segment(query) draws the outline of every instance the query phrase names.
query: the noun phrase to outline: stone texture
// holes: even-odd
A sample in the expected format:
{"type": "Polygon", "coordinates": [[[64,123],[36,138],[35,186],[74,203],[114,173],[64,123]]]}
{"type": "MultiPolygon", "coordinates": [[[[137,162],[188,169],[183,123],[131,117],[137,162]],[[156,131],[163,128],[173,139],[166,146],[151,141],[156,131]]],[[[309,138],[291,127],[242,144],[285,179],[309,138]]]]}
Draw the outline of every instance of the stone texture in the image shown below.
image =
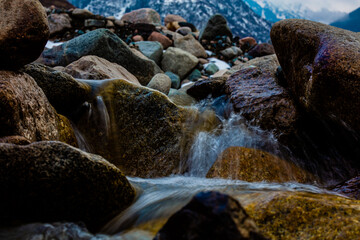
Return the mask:
{"type": "Polygon", "coordinates": [[[319,115],[325,119],[331,119],[356,131],[360,131],[360,116],[358,113],[360,109],[360,65],[359,61],[360,55],[360,34],[344,30],[319,23],[303,20],[287,20],[276,23],[273,27],[271,33],[271,37],[280,63],[286,78],[288,88],[297,101],[303,107],[308,111],[319,115]]]}
{"type": "Polygon", "coordinates": [[[231,38],[232,38],[232,33],[230,29],[227,24],[227,20],[221,15],[220,14],[216,14],[212,16],[211,16],[207,23],[207,24],[200,36],[200,40],[211,40],[215,39],[216,36],[227,36],[231,38]]]}
{"type": "Polygon", "coordinates": [[[269,55],[275,54],[274,46],[268,43],[262,43],[257,45],[250,50],[248,51],[248,55],[254,58],[261,57],[269,55]]]}
{"type": "Polygon", "coordinates": [[[0,2],[0,20],[1,18],[0,27],[0,69],[10,69],[18,68],[37,59],[43,50],[49,37],[49,29],[46,14],[43,7],[39,1],[35,0],[20,0],[4,1],[6,0],[0,2]]]}
{"type": "Polygon", "coordinates": [[[317,179],[312,175],[291,162],[287,161],[269,153],[260,150],[240,147],[230,147],[220,154],[218,158],[207,174],[207,178],[224,178],[235,179],[250,182],[259,182],[263,181],[272,182],[285,182],[294,181],[302,183],[310,183],[315,181],[317,179]]]}
{"type": "Polygon", "coordinates": [[[171,14],[167,14],[164,20],[165,27],[168,23],[177,22],[186,22],[186,20],[182,17],[178,15],[171,14]]]}
{"type": "Polygon", "coordinates": [[[133,23],[144,23],[156,25],[161,25],[161,19],[159,14],[154,10],[150,8],[143,8],[141,9],[135,10],[125,14],[122,16],[121,20],[133,23]]]}
{"type": "Polygon", "coordinates": [[[79,59],[84,56],[93,55],[103,58],[111,62],[119,64],[125,68],[137,78],[142,85],[147,85],[148,83],[155,74],[163,72],[152,60],[144,60],[133,54],[129,47],[117,36],[109,30],[103,29],[98,29],[75,38],[59,46],[44,51],[40,60],[40,62],[50,66],[65,66],[79,59]]]}
{"type": "Polygon", "coordinates": [[[161,43],[154,41],[138,41],[140,42],[136,42],[135,45],[138,46],[139,49],[145,56],[154,61],[159,65],[160,65],[162,56],[163,54],[163,48],[161,44],[161,43]]]}
{"type": "Polygon", "coordinates": [[[207,54],[205,50],[201,44],[190,34],[189,34],[185,36],[186,37],[176,39],[174,42],[174,46],[188,52],[197,57],[207,58],[207,54]]]}
{"type": "Polygon", "coordinates": [[[162,61],[162,69],[165,71],[170,71],[178,75],[183,80],[198,63],[198,59],[196,57],[189,53],[181,49],[171,47],[164,53],[162,61]]]}
{"type": "Polygon", "coordinates": [[[148,87],[159,91],[165,94],[166,95],[168,95],[169,92],[171,87],[171,81],[170,77],[165,74],[158,74],[154,76],[147,86],[148,87]]]}
{"type": "Polygon", "coordinates": [[[124,79],[129,81],[135,84],[140,85],[140,84],[136,77],[125,69],[125,68],[115,63],[110,62],[103,58],[91,55],[85,56],[74,62],[65,67],[63,71],[64,72],[69,74],[75,78],[84,79],[92,79],[96,80],[111,79],[124,79]]]}
{"type": "Polygon", "coordinates": [[[200,239],[225,240],[241,239],[264,240],[266,239],[260,232],[255,223],[248,215],[238,201],[227,195],[216,192],[200,192],[187,205],[173,215],[169,219],[162,229],[157,234],[154,240],[177,240],[200,239]]]}
{"type": "Polygon", "coordinates": [[[0,188],[5,197],[1,199],[1,210],[0,223],[9,224],[12,220],[23,223],[40,221],[44,222],[65,221],[84,221],[92,230],[100,227],[121,211],[131,204],[135,196],[135,192],[123,174],[114,166],[101,157],[87,153],[60,142],[39,142],[24,146],[8,144],[0,144],[0,188]]]}
{"type": "Polygon", "coordinates": [[[72,28],[71,21],[71,19],[68,14],[64,13],[59,14],[53,13],[48,16],[48,20],[50,33],[50,36],[54,36],[54,35],[62,33],[72,28]]]}
{"type": "Polygon", "coordinates": [[[163,49],[166,49],[172,45],[173,43],[168,37],[158,32],[154,32],[156,31],[152,32],[148,38],[148,41],[155,41],[160,42],[163,47],[163,49]]]}

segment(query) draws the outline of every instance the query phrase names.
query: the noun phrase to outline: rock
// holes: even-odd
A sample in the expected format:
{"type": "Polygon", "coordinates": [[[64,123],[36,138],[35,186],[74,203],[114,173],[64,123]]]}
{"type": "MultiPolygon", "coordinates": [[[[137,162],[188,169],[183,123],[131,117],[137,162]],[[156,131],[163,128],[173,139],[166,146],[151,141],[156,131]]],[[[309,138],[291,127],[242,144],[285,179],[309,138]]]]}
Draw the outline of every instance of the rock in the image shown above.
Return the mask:
{"type": "Polygon", "coordinates": [[[37,84],[44,92],[51,105],[54,106],[57,111],[62,114],[69,115],[90,98],[91,92],[91,88],[87,85],[83,83],[77,81],[71,76],[66,73],[57,71],[51,68],[41,64],[28,64],[21,70],[28,74],[35,80],[37,84]]]}
{"type": "Polygon", "coordinates": [[[207,80],[200,80],[198,81],[192,86],[187,90],[187,94],[188,94],[197,100],[207,99],[210,95],[214,98],[218,97],[224,94],[225,94],[225,83],[227,79],[226,77],[220,77],[218,78],[214,78],[207,80]]]}
{"type": "Polygon", "coordinates": [[[205,58],[199,58],[199,63],[203,65],[208,64],[206,63],[210,63],[208,62],[210,61],[205,58]]]}
{"type": "Polygon", "coordinates": [[[231,47],[230,47],[219,52],[227,59],[232,59],[240,55],[242,55],[242,50],[240,48],[233,46],[231,47]]]}
{"type": "Polygon", "coordinates": [[[182,38],[184,37],[180,34],[169,30],[163,30],[163,32],[170,40],[174,41],[178,39],[182,38]]]}
{"type": "Polygon", "coordinates": [[[230,196],[215,192],[200,192],[187,205],[173,215],[169,219],[162,229],[157,234],[154,240],[177,240],[200,239],[224,240],[243,239],[259,239],[257,240],[266,239],[260,232],[255,223],[248,215],[239,202],[230,196]]]}
{"type": "Polygon", "coordinates": [[[161,25],[161,19],[159,14],[154,10],[150,8],[144,8],[136,10],[135,10],[125,14],[122,16],[121,20],[133,23],[144,23],[156,25],[158,26],[161,25]]]}
{"type": "Polygon", "coordinates": [[[256,149],[240,147],[230,147],[220,154],[218,158],[207,174],[207,178],[224,178],[235,179],[250,182],[260,182],[264,181],[271,182],[280,182],[278,183],[294,181],[302,183],[310,183],[315,181],[317,179],[312,175],[291,162],[285,160],[266,152],[256,149]]]}
{"type": "Polygon", "coordinates": [[[5,71],[0,71],[0,137],[13,136],[23,136],[31,142],[49,140],[60,140],[62,137],[59,130],[59,117],[52,106],[51,106],[42,90],[30,76],[24,73],[5,71]]]}
{"type": "Polygon", "coordinates": [[[191,36],[192,31],[190,27],[181,27],[177,29],[176,32],[184,36],[188,35],[189,33],[191,36]]]}
{"type": "Polygon", "coordinates": [[[84,19],[86,19],[94,16],[94,14],[88,10],[86,9],[81,9],[77,8],[72,11],[72,17],[84,19]]]}
{"type": "Polygon", "coordinates": [[[245,63],[242,63],[238,65],[233,66],[227,73],[233,74],[234,73],[240,70],[242,70],[254,67],[254,66],[259,68],[263,71],[265,71],[276,75],[278,73],[276,73],[280,64],[279,63],[277,58],[275,54],[271,55],[270,55],[253,59],[245,63]]]}
{"type": "Polygon", "coordinates": [[[189,53],[181,49],[171,47],[167,49],[167,51],[163,54],[162,65],[162,69],[165,71],[170,71],[178,75],[181,79],[185,78],[187,74],[189,74],[191,70],[195,68],[198,63],[198,59],[196,57],[189,53]]]}
{"type": "Polygon", "coordinates": [[[169,76],[170,80],[171,78],[171,88],[178,89],[180,88],[181,84],[181,80],[179,76],[173,73],[168,71],[169,72],[165,72],[166,75],[169,76]]]}
{"type": "Polygon", "coordinates": [[[74,62],[65,67],[63,71],[69,74],[75,78],[84,79],[93,79],[97,80],[110,79],[124,79],[137,85],[141,85],[140,84],[136,77],[125,69],[125,68],[115,63],[110,62],[103,58],[95,56],[89,55],[90,56],[85,56],[74,62]]]}
{"type": "Polygon", "coordinates": [[[303,20],[287,20],[276,23],[273,27],[271,33],[271,37],[280,63],[285,75],[288,88],[298,103],[308,111],[316,114],[324,119],[335,121],[341,126],[349,127],[356,131],[360,131],[360,116],[358,113],[360,109],[360,65],[358,60],[360,57],[360,34],[344,30],[319,23],[303,20]]]}
{"type": "Polygon", "coordinates": [[[174,32],[178,29],[180,28],[180,26],[178,22],[171,22],[167,24],[166,27],[167,29],[174,32]]]}
{"type": "Polygon", "coordinates": [[[86,19],[84,23],[84,26],[89,28],[93,27],[97,28],[101,28],[106,26],[106,22],[105,20],[95,19],[86,19]]]}
{"type": "Polygon", "coordinates": [[[54,8],[67,9],[65,10],[70,9],[76,8],[66,0],[40,0],[41,4],[47,8],[56,7],[54,8]]]}
{"type": "Polygon", "coordinates": [[[162,45],[158,42],[150,41],[139,41],[141,42],[136,42],[135,45],[139,47],[139,49],[144,55],[150,59],[155,61],[159,66],[160,64],[163,53],[163,49],[162,45]]]}
{"type": "Polygon", "coordinates": [[[170,77],[169,77],[165,74],[163,74],[159,73],[161,74],[156,74],[152,79],[147,86],[148,87],[159,91],[165,94],[166,96],[169,93],[171,86],[172,83],[170,77]]]}
{"type": "Polygon", "coordinates": [[[16,69],[37,59],[43,50],[47,42],[49,35],[49,28],[46,14],[42,5],[36,0],[15,0],[11,1],[1,1],[0,4],[0,20],[1,18],[0,27],[0,69],[16,69]]]}
{"type": "Polygon", "coordinates": [[[106,23],[106,27],[109,28],[115,28],[115,25],[113,21],[111,20],[107,20],[106,23]]]}
{"type": "Polygon", "coordinates": [[[266,68],[274,65],[274,56],[265,59],[261,59],[258,64],[263,65],[263,70],[257,67],[251,65],[243,69],[232,74],[226,83],[226,92],[233,106],[235,111],[240,112],[252,124],[259,126],[263,129],[273,131],[277,137],[285,137],[295,132],[295,124],[298,117],[298,113],[292,100],[284,88],[278,85],[275,76],[276,68],[271,71],[266,68]]]}
{"type": "Polygon", "coordinates": [[[187,78],[188,80],[192,81],[196,81],[202,77],[202,74],[201,73],[198,69],[194,69],[191,73],[187,78]]]}
{"type": "Polygon", "coordinates": [[[212,40],[216,38],[216,36],[227,36],[231,38],[232,38],[232,33],[230,29],[227,24],[227,20],[221,15],[220,14],[216,14],[212,16],[211,16],[207,23],[205,28],[201,34],[200,37],[200,41],[205,40],[212,40]]]}
{"type": "Polygon", "coordinates": [[[91,229],[97,229],[132,203],[135,196],[135,191],[120,170],[99,156],[83,152],[66,144],[58,142],[39,142],[24,146],[8,144],[0,144],[0,189],[6,198],[1,198],[1,210],[0,223],[7,224],[13,221],[22,222],[33,222],[40,221],[44,222],[65,221],[84,221],[91,229]]]}
{"type": "Polygon", "coordinates": [[[349,180],[344,183],[338,185],[333,189],[332,190],[339,193],[351,198],[353,198],[359,200],[360,200],[360,175],[349,180]]]}
{"type": "Polygon", "coordinates": [[[184,91],[180,90],[178,90],[171,88],[169,93],[168,96],[172,102],[179,106],[190,106],[196,103],[196,100],[189,95],[184,91]]]}
{"type": "Polygon", "coordinates": [[[114,22],[114,24],[118,27],[124,27],[125,25],[124,21],[116,19],[114,22]]]}
{"type": "Polygon", "coordinates": [[[132,53],[129,47],[118,37],[113,33],[105,29],[97,29],[68,41],[61,45],[45,51],[43,52],[41,62],[50,66],[65,66],[79,59],[84,56],[93,55],[103,58],[111,62],[119,64],[125,68],[137,78],[142,85],[147,85],[148,83],[155,74],[163,72],[153,61],[142,59],[132,53]]]}
{"type": "Polygon", "coordinates": [[[19,145],[27,145],[31,143],[27,138],[20,136],[8,136],[0,138],[0,144],[3,143],[7,143],[19,145]]]}
{"type": "Polygon", "coordinates": [[[257,45],[257,41],[254,38],[250,37],[246,37],[241,39],[240,38],[239,43],[240,47],[242,51],[247,52],[251,49],[257,45]]]}
{"type": "Polygon", "coordinates": [[[167,14],[164,20],[165,27],[168,23],[177,22],[186,22],[186,20],[182,17],[178,15],[171,14],[167,14]]]}
{"type": "Polygon", "coordinates": [[[133,42],[137,42],[144,41],[144,38],[140,35],[136,35],[132,37],[133,42]]]}
{"type": "Polygon", "coordinates": [[[184,37],[176,39],[174,42],[174,46],[188,52],[197,57],[207,58],[207,54],[205,50],[201,44],[190,34],[189,34],[184,37]]]}
{"type": "Polygon", "coordinates": [[[212,75],[219,71],[219,67],[215,64],[213,63],[209,63],[205,68],[204,70],[207,75],[212,75]]]}
{"type": "Polygon", "coordinates": [[[270,55],[275,54],[275,51],[273,45],[266,43],[262,43],[257,45],[249,51],[248,50],[248,55],[254,58],[270,55]]]}
{"type": "Polygon", "coordinates": [[[152,32],[148,39],[150,41],[155,41],[160,42],[163,47],[163,49],[166,49],[172,45],[172,41],[166,36],[160,33],[153,31],[155,32],[152,32]]]}
{"type": "Polygon", "coordinates": [[[53,13],[48,16],[48,20],[50,32],[50,36],[54,36],[54,35],[63,33],[67,30],[71,29],[72,27],[71,23],[71,19],[68,14],[64,13],[59,14],[53,13]]]}

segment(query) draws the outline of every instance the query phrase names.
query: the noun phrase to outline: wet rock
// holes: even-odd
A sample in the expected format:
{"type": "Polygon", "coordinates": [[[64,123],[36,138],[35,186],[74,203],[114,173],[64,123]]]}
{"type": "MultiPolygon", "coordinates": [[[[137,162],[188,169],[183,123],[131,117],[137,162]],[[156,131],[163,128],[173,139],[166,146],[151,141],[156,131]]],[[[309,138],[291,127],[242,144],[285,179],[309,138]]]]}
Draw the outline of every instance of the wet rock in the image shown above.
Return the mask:
{"type": "Polygon", "coordinates": [[[50,36],[53,36],[57,34],[63,33],[67,30],[72,28],[71,21],[71,19],[68,14],[64,13],[59,14],[53,13],[48,16],[48,20],[50,32],[50,36]]]}
{"type": "Polygon", "coordinates": [[[182,17],[178,15],[170,14],[166,15],[166,16],[164,20],[165,26],[169,23],[176,22],[186,22],[186,20],[182,17]]]}
{"type": "Polygon", "coordinates": [[[163,47],[163,49],[166,49],[172,45],[173,43],[168,37],[158,32],[154,32],[156,31],[152,32],[148,38],[148,41],[155,41],[160,42],[163,47]]]}
{"type": "Polygon", "coordinates": [[[81,9],[77,8],[72,11],[72,17],[84,19],[89,18],[95,15],[93,13],[86,9],[81,9]]]}
{"type": "Polygon", "coordinates": [[[242,54],[242,50],[240,48],[233,46],[232,47],[224,49],[225,50],[220,51],[221,55],[222,55],[227,59],[232,59],[242,54]]]}
{"type": "Polygon", "coordinates": [[[140,85],[140,84],[136,77],[125,69],[125,68],[115,63],[110,62],[103,58],[95,56],[89,55],[90,56],[85,56],[74,62],[65,67],[63,71],[69,74],[75,78],[84,79],[93,79],[97,80],[110,79],[124,79],[129,81],[135,84],[140,85]]]}
{"type": "Polygon", "coordinates": [[[84,26],[90,28],[92,27],[101,28],[106,26],[106,22],[105,20],[95,19],[86,19],[84,23],[84,26]]]}
{"type": "Polygon", "coordinates": [[[170,80],[171,78],[171,88],[178,89],[180,88],[181,84],[181,80],[179,76],[173,73],[168,71],[169,72],[165,72],[166,75],[169,76],[170,80]]]}
{"type": "Polygon", "coordinates": [[[206,58],[207,56],[207,54],[205,50],[201,44],[190,34],[189,34],[185,36],[186,37],[176,39],[174,42],[174,46],[183,50],[190,53],[195,56],[198,57],[206,58]]]}
{"type": "Polygon", "coordinates": [[[141,9],[135,10],[125,14],[122,16],[121,20],[133,23],[144,23],[156,25],[161,25],[161,19],[159,14],[154,10],[150,8],[143,8],[141,9]]]}
{"type": "Polygon", "coordinates": [[[212,75],[219,71],[219,67],[215,64],[213,63],[209,63],[205,68],[204,70],[207,75],[212,75]]]}
{"type": "Polygon", "coordinates": [[[54,106],[57,111],[62,114],[70,114],[74,111],[87,100],[89,99],[91,94],[91,90],[89,86],[83,83],[77,81],[71,76],[66,73],[57,71],[51,68],[41,64],[28,64],[21,70],[30,75],[36,82],[41,89],[42,89],[52,106],[54,106]]]}
{"type": "Polygon", "coordinates": [[[44,222],[63,221],[83,221],[92,229],[99,228],[122,210],[131,204],[135,196],[135,192],[121,171],[101,157],[87,153],[60,142],[39,142],[24,146],[8,144],[0,144],[0,190],[7,198],[1,198],[1,210],[0,223],[7,224],[13,221],[20,222],[33,222],[40,221],[44,222]]]}
{"type": "Polygon", "coordinates": [[[216,192],[200,192],[186,206],[172,216],[164,226],[157,234],[154,240],[168,240],[209,239],[217,240],[250,239],[266,239],[260,232],[255,223],[248,215],[238,201],[227,195],[216,192]]]}
{"type": "Polygon", "coordinates": [[[21,67],[37,59],[43,50],[49,37],[49,29],[46,14],[43,7],[38,0],[14,0],[12,1],[0,1],[0,7],[1,10],[0,15],[1,22],[0,23],[0,69],[13,69],[21,67]]]}
{"type": "Polygon", "coordinates": [[[207,174],[207,178],[225,178],[234,179],[251,182],[259,182],[263,181],[274,182],[285,182],[294,181],[302,183],[308,183],[313,182],[317,179],[314,176],[297,166],[293,163],[285,160],[266,152],[260,150],[240,147],[230,147],[220,154],[218,158],[207,174]]]}
{"type": "Polygon", "coordinates": [[[146,85],[155,74],[163,72],[153,61],[142,59],[132,53],[130,49],[122,40],[109,30],[103,29],[98,29],[75,38],[61,45],[45,51],[43,52],[41,62],[50,66],[65,66],[79,59],[84,56],[93,55],[103,58],[111,62],[119,64],[125,68],[137,78],[142,85],[146,85]]]}
{"type": "Polygon", "coordinates": [[[138,41],[140,42],[136,42],[135,44],[144,55],[150,59],[155,61],[159,66],[160,64],[163,53],[163,48],[161,44],[161,43],[154,41],[138,41]]]}
{"type": "Polygon", "coordinates": [[[349,180],[342,184],[337,185],[334,189],[331,189],[334,191],[342,194],[348,197],[360,200],[360,175],[349,180]]]}
{"type": "Polygon", "coordinates": [[[215,78],[204,80],[200,80],[198,81],[192,86],[187,90],[187,94],[198,100],[206,99],[210,96],[214,98],[218,97],[224,94],[225,94],[225,83],[227,79],[226,77],[218,77],[220,78],[215,78]]]}
{"type": "Polygon", "coordinates": [[[163,55],[162,64],[162,69],[165,71],[170,71],[178,75],[181,79],[185,78],[187,74],[189,74],[191,70],[195,68],[198,63],[198,59],[196,57],[189,53],[181,49],[177,48],[170,47],[163,55]]]}
{"type": "Polygon", "coordinates": [[[269,55],[275,54],[275,51],[273,45],[266,43],[262,43],[260,44],[259,44],[254,47],[249,51],[248,50],[248,55],[254,58],[261,57],[269,55]]]}
{"type": "Polygon", "coordinates": [[[309,112],[315,113],[325,119],[335,120],[340,125],[345,125],[356,131],[360,131],[360,115],[356,113],[360,110],[360,87],[359,83],[360,75],[360,65],[358,60],[360,57],[360,34],[329,26],[324,24],[303,20],[287,20],[276,23],[273,27],[271,33],[271,37],[280,63],[285,75],[288,88],[297,101],[309,112]]]}
{"type": "Polygon", "coordinates": [[[154,76],[147,86],[148,87],[159,91],[165,94],[166,96],[169,93],[171,86],[172,83],[170,77],[169,77],[165,74],[158,74],[154,76]]]}
{"type": "Polygon", "coordinates": [[[241,39],[240,38],[239,43],[240,47],[242,51],[247,52],[251,49],[257,45],[257,41],[254,38],[250,37],[246,37],[241,39]]]}
{"type": "Polygon", "coordinates": [[[200,40],[212,40],[216,38],[216,36],[227,36],[231,38],[232,38],[232,33],[230,29],[227,24],[227,20],[221,15],[220,14],[216,14],[209,18],[206,26],[204,30],[200,36],[200,40]]]}
{"type": "Polygon", "coordinates": [[[179,106],[190,106],[196,103],[196,100],[185,92],[186,91],[180,90],[178,90],[171,88],[169,93],[168,96],[170,100],[174,103],[179,106]]]}

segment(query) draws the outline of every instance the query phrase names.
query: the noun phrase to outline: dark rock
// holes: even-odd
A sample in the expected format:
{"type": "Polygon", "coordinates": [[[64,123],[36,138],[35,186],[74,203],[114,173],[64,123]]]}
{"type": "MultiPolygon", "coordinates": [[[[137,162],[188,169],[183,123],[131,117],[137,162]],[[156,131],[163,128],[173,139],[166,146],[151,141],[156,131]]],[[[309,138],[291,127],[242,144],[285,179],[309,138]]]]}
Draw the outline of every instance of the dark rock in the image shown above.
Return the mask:
{"type": "Polygon", "coordinates": [[[103,58],[111,62],[117,63],[125,68],[134,75],[135,75],[141,84],[146,85],[155,74],[163,72],[153,61],[142,59],[133,54],[129,47],[118,37],[110,31],[105,29],[98,29],[75,38],[61,45],[45,51],[43,52],[41,62],[50,66],[65,66],[79,59],[84,56],[93,55],[103,58]]]}
{"type": "Polygon", "coordinates": [[[67,9],[76,8],[66,0],[40,0],[41,4],[46,7],[56,6],[54,7],[58,8],[67,9]]]}
{"type": "Polygon", "coordinates": [[[197,81],[194,85],[187,90],[187,94],[188,94],[198,100],[206,99],[210,96],[214,98],[218,97],[224,94],[225,94],[225,83],[227,79],[226,77],[217,77],[219,78],[214,78],[207,80],[201,80],[197,81]]]}
{"type": "Polygon", "coordinates": [[[170,78],[172,83],[171,84],[171,88],[178,89],[180,88],[181,84],[181,80],[179,76],[178,75],[168,71],[169,72],[165,72],[166,75],[170,77],[168,78],[170,78]]]}
{"type": "Polygon", "coordinates": [[[268,43],[262,43],[257,45],[249,51],[248,50],[248,55],[254,58],[270,55],[275,54],[274,46],[268,43]]]}
{"type": "Polygon", "coordinates": [[[21,67],[37,59],[43,50],[49,37],[49,29],[46,14],[43,7],[38,0],[13,0],[11,1],[1,1],[0,4],[0,20],[1,18],[0,25],[0,69],[12,69],[21,67]]]}
{"type": "Polygon", "coordinates": [[[227,195],[215,192],[203,192],[198,194],[183,208],[172,216],[164,226],[157,234],[154,240],[187,240],[191,239],[196,240],[204,239],[221,240],[230,240],[251,239],[255,240],[266,239],[259,231],[255,223],[248,215],[238,201],[227,195]]]}
{"type": "Polygon", "coordinates": [[[351,179],[342,184],[337,185],[334,189],[331,189],[334,191],[342,194],[348,197],[360,200],[360,176],[358,176],[356,177],[351,179]]]}
{"type": "Polygon", "coordinates": [[[202,76],[201,72],[197,69],[194,69],[191,73],[187,78],[188,79],[191,81],[196,81],[202,77],[202,76]]]}
{"type": "Polygon", "coordinates": [[[87,153],[60,142],[39,142],[24,146],[9,144],[0,144],[0,189],[4,197],[0,199],[1,209],[0,222],[5,225],[15,221],[22,223],[40,221],[44,222],[63,221],[83,221],[92,229],[99,228],[117,214],[130,205],[134,198],[135,192],[123,174],[114,166],[101,157],[87,153]]]}
{"type": "Polygon", "coordinates": [[[92,28],[91,27],[101,28],[106,26],[106,22],[105,20],[93,19],[86,19],[84,25],[86,27],[92,28]]]}
{"type": "Polygon", "coordinates": [[[209,20],[207,24],[200,37],[200,40],[211,40],[215,39],[218,36],[227,36],[231,38],[232,38],[232,33],[230,29],[227,24],[227,21],[223,16],[219,14],[214,14],[209,20]]]}

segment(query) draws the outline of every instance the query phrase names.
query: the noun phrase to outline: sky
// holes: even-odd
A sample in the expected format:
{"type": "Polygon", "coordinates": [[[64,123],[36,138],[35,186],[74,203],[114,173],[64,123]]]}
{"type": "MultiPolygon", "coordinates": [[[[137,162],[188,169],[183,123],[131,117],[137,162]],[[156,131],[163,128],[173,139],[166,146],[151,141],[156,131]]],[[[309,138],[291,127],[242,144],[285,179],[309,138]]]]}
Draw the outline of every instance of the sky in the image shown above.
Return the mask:
{"type": "Polygon", "coordinates": [[[269,0],[275,4],[292,4],[301,3],[307,7],[314,11],[319,11],[324,8],[333,11],[350,12],[360,7],[360,0],[269,0]]]}

